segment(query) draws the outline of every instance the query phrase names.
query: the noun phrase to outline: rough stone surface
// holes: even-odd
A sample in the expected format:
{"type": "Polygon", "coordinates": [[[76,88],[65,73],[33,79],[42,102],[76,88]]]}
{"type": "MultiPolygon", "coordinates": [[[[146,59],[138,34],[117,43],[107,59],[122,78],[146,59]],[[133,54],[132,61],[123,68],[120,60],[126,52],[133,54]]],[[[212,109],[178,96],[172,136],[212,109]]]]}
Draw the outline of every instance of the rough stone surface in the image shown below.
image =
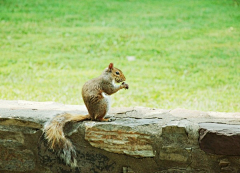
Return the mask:
{"type": "Polygon", "coordinates": [[[74,105],[66,105],[50,102],[10,101],[0,100],[0,173],[10,172],[8,173],[18,172],[63,173],[68,172],[91,173],[105,172],[114,173],[129,172],[134,173],[143,173],[147,172],[154,173],[206,173],[231,172],[236,173],[240,173],[240,113],[230,113],[208,112],[189,110],[178,108],[173,110],[155,109],[141,107],[123,108],[112,108],[109,114],[112,120],[111,122],[101,122],[87,121],[76,123],[68,123],[64,129],[66,136],[72,141],[76,148],[77,155],[78,167],[73,169],[65,165],[63,161],[58,157],[56,151],[49,150],[42,133],[42,129],[44,124],[56,115],[65,113],[76,114],[87,114],[87,110],[84,106],[74,105]]]}
{"type": "Polygon", "coordinates": [[[142,157],[155,157],[155,154],[152,147],[153,143],[151,133],[147,131],[148,126],[154,124],[158,125],[158,121],[149,119],[145,119],[137,120],[129,118],[124,120],[115,120],[114,124],[110,122],[106,123],[99,123],[91,122],[85,123],[86,128],[85,133],[85,139],[93,146],[111,152],[121,154],[125,154],[133,156],[137,158],[142,157]]]}
{"type": "Polygon", "coordinates": [[[220,155],[239,156],[240,156],[240,125],[219,124],[209,123],[200,123],[200,138],[199,142],[200,144],[200,148],[204,151],[208,153],[216,154],[220,155]]]}

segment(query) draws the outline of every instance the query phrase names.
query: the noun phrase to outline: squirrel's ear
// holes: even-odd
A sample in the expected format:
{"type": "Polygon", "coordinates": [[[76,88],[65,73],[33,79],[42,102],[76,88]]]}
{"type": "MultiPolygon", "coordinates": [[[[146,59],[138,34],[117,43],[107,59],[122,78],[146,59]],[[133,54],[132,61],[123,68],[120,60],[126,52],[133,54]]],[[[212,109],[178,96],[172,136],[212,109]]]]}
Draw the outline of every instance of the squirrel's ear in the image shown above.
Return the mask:
{"type": "Polygon", "coordinates": [[[108,69],[109,67],[110,72],[113,68],[113,63],[110,63],[108,69]]]}

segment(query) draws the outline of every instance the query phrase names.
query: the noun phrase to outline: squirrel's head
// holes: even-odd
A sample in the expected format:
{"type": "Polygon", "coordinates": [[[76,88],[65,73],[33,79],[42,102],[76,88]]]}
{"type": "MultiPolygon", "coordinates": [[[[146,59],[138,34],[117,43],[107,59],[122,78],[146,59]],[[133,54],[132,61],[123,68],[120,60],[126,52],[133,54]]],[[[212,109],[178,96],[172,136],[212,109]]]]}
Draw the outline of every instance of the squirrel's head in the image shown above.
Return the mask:
{"type": "Polygon", "coordinates": [[[116,83],[124,82],[126,79],[122,71],[119,69],[113,66],[113,62],[112,64],[111,62],[106,70],[107,73],[109,73],[116,83]]]}

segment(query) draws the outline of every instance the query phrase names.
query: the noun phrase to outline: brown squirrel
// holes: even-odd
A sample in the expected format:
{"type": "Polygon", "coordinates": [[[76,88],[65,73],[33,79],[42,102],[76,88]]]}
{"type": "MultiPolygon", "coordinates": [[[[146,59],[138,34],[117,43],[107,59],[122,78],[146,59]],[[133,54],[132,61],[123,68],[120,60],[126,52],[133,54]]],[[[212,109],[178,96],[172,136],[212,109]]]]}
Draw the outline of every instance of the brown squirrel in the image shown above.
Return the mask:
{"type": "Polygon", "coordinates": [[[127,89],[129,88],[128,84],[124,83],[126,79],[122,71],[119,69],[113,66],[113,63],[110,63],[108,67],[103,72],[99,77],[90,80],[86,82],[83,86],[82,91],[82,95],[83,99],[88,111],[89,115],[78,115],[74,116],[69,114],[58,115],[51,120],[45,124],[43,131],[48,142],[50,149],[57,150],[60,156],[66,163],[72,167],[77,167],[76,153],[75,149],[71,141],[65,137],[63,130],[64,125],[68,122],[73,121],[77,122],[78,121],[88,120],[89,119],[99,121],[109,121],[109,119],[104,119],[104,118],[108,111],[110,107],[110,95],[115,93],[119,90],[124,88],[127,89]],[[121,85],[117,85],[114,83],[122,83],[121,85]]]}

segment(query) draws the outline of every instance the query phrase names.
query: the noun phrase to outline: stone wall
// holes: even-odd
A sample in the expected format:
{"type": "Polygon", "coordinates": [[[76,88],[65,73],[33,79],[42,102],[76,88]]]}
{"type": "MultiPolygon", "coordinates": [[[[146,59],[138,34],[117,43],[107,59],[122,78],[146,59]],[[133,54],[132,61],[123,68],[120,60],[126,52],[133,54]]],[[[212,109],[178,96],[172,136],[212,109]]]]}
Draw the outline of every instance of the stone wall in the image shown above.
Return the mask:
{"type": "Polygon", "coordinates": [[[77,153],[78,167],[73,169],[65,165],[62,160],[58,157],[56,151],[49,150],[42,134],[42,128],[45,122],[57,115],[65,113],[78,114],[87,114],[85,107],[76,105],[65,105],[57,103],[49,102],[8,101],[0,100],[0,173],[13,172],[59,173],[76,172],[83,173],[97,173],[101,172],[118,173],[186,173],[190,172],[197,173],[213,173],[223,172],[240,173],[240,113],[227,113],[195,111],[183,109],[166,110],[160,109],[153,109],[140,107],[126,108],[113,108],[109,114],[112,118],[112,122],[100,122],[88,121],[67,124],[64,130],[68,138],[70,138],[76,147],[77,153]]]}

